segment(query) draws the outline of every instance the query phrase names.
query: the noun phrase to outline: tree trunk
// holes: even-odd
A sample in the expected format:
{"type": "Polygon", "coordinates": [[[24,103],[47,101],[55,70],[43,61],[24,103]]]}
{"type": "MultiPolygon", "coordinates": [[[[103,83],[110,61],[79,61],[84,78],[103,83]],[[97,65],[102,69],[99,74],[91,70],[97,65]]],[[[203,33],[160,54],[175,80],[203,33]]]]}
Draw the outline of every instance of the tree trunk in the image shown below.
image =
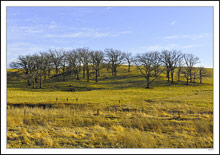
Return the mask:
{"type": "Polygon", "coordinates": [[[187,80],[186,85],[188,85],[189,81],[188,83],[189,79],[187,76],[187,80]]]}
{"type": "Polygon", "coordinates": [[[157,75],[157,69],[155,67],[154,74],[156,78],[157,75]]]}
{"type": "Polygon", "coordinates": [[[150,76],[151,75],[147,74],[147,84],[146,88],[149,89],[150,87],[150,76]]]}
{"type": "Polygon", "coordinates": [[[96,82],[98,82],[98,70],[96,70],[96,82]]]}
{"type": "Polygon", "coordinates": [[[28,84],[29,87],[31,84],[29,77],[27,82],[28,84]]]}
{"type": "Polygon", "coordinates": [[[38,78],[35,78],[35,83],[38,83],[38,78]]]}
{"type": "Polygon", "coordinates": [[[28,77],[28,73],[29,73],[27,69],[26,74],[26,75],[28,78],[27,83],[28,87],[29,86],[31,85],[29,77],[28,77]]]}
{"type": "Polygon", "coordinates": [[[87,65],[87,82],[89,82],[89,70],[87,65]]]}
{"type": "Polygon", "coordinates": [[[83,65],[83,78],[85,78],[85,65],[83,65]]]}
{"type": "Polygon", "coordinates": [[[128,72],[130,72],[130,62],[128,65],[128,72]]]}
{"type": "Polygon", "coordinates": [[[171,81],[172,85],[174,82],[173,78],[174,74],[174,70],[172,70],[171,73],[171,81]]]}
{"type": "Polygon", "coordinates": [[[196,81],[195,82],[196,79],[196,75],[194,71],[194,84],[196,81]]]}
{"type": "Polygon", "coordinates": [[[190,82],[192,82],[192,72],[191,68],[189,74],[190,78],[190,82]]]}
{"type": "Polygon", "coordinates": [[[169,74],[169,70],[167,70],[167,74],[168,82],[170,81],[169,78],[170,77],[169,74]]]}
{"type": "Polygon", "coordinates": [[[178,72],[178,83],[180,81],[180,77],[181,69],[179,67],[178,72]]]}
{"type": "Polygon", "coordinates": [[[56,76],[58,73],[58,66],[56,66],[56,76]]]}
{"type": "Polygon", "coordinates": [[[117,69],[115,64],[114,69],[114,76],[118,75],[117,74],[117,69]]]}
{"type": "Polygon", "coordinates": [[[63,81],[65,81],[65,72],[64,74],[65,70],[65,67],[63,67],[63,81]]]}
{"type": "Polygon", "coordinates": [[[35,87],[35,79],[33,79],[33,90],[35,87]]]}
{"type": "Polygon", "coordinates": [[[112,77],[114,74],[114,64],[112,64],[112,77]]]}
{"type": "Polygon", "coordinates": [[[44,71],[44,80],[46,80],[46,71],[44,71]]]}
{"type": "Polygon", "coordinates": [[[76,80],[80,80],[79,77],[79,73],[80,72],[76,71],[76,80]]]}
{"type": "Polygon", "coordinates": [[[50,76],[50,69],[48,69],[48,79],[50,76]]]}
{"type": "Polygon", "coordinates": [[[202,75],[200,70],[200,84],[202,84],[202,75]]]}
{"type": "Polygon", "coordinates": [[[40,74],[40,88],[42,88],[42,78],[40,74]]]}

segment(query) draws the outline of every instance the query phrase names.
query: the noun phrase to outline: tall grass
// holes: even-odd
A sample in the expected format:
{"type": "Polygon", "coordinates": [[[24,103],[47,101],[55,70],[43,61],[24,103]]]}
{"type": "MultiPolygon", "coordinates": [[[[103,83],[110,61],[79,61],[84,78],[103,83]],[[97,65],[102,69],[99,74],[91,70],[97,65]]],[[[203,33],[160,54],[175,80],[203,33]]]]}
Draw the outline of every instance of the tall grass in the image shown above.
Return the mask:
{"type": "Polygon", "coordinates": [[[196,84],[192,83],[188,86],[184,85],[184,81],[172,85],[168,83],[164,75],[153,84],[151,89],[144,89],[145,80],[140,76],[133,66],[129,74],[125,65],[119,68],[118,76],[113,77],[105,70],[102,71],[99,83],[92,82],[88,83],[82,79],[79,81],[73,80],[71,76],[65,81],[48,80],[43,89],[36,89],[26,86],[26,82],[20,79],[16,76],[12,76],[13,70],[8,70],[7,105],[8,103],[7,116],[7,147],[10,148],[213,148],[213,95],[212,76],[204,80],[204,84],[196,84]],[[69,84],[76,88],[76,92],[71,92],[67,91],[69,84]],[[44,108],[39,104],[46,105],[52,104],[53,106],[44,108]],[[26,106],[22,107],[16,107],[15,104],[19,105],[26,104],[26,106]],[[29,108],[27,104],[34,106],[29,108]]]}

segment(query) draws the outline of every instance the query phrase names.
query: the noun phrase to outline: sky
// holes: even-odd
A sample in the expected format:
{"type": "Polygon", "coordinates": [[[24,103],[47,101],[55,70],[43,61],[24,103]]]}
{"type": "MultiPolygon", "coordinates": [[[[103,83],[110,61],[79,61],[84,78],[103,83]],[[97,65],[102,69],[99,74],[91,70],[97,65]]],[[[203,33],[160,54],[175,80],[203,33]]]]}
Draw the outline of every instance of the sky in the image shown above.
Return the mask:
{"type": "Polygon", "coordinates": [[[213,7],[7,7],[7,67],[9,67],[9,63],[15,60],[20,55],[24,55],[37,53],[45,51],[49,49],[57,49],[62,48],[68,50],[83,47],[87,47],[93,50],[103,50],[106,48],[111,48],[121,50],[124,52],[132,52],[134,56],[135,54],[153,51],[161,51],[165,49],[170,50],[179,50],[185,53],[190,53],[199,57],[200,63],[196,66],[213,67],[213,7]]]}

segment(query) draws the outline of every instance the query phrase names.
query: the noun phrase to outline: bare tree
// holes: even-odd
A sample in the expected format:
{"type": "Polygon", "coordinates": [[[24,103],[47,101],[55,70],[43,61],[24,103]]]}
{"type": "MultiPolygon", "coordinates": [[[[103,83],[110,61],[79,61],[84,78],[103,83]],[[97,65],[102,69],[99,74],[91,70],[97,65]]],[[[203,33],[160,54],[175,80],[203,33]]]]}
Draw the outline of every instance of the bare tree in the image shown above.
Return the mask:
{"type": "Polygon", "coordinates": [[[87,65],[88,67],[88,63],[89,59],[88,61],[89,57],[89,49],[87,48],[78,48],[77,51],[80,57],[80,61],[82,62],[83,68],[83,78],[87,77],[85,76],[87,65]]]}
{"type": "Polygon", "coordinates": [[[189,83],[189,78],[190,80],[189,76],[190,78],[190,72],[188,67],[183,67],[183,70],[181,71],[184,76],[184,77],[186,80],[186,85],[190,84],[189,83]]]}
{"type": "Polygon", "coordinates": [[[101,51],[91,51],[91,60],[94,71],[95,69],[96,78],[96,82],[98,82],[98,76],[100,76],[100,69],[102,69],[102,66],[101,66],[104,60],[104,53],[101,51]]]}
{"type": "Polygon", "coordinates": [[[130,52],[126,52],[125,54],[124,52],[124,57],[127,62],[128,66],[128,72],[130,72],[130,68],[131,64],[134,60],[133,56],[132,58],[132,53],[130,52]]]}
{"type": "Polygon", "coordinates": [[[185,64],[188,69],[189,79],[191,83],[192,81],[192,72],[194,67],[198,62],[199,64],[199,58],[195,56],[192,54],[184,54],[183,56],[185,63],[185,64]]]}
{"type": "Polygon", "coordinates": [[[169,80],[170,78],[170,61],[171,55],[170,57],[170,52],[166,50],[163,50],[161,54],[161,61],[164,65],[166,67],[167,77],[168,81],[171,81],[169,80]]]}
{"type": "Polygon", "coordinates": [[[117,67],[119,67],[119,66],[122,62],[124,58],[124,55],[121,51],[112,49],[105,49],[106,56],[109,64],[110,64],[109,67],[110,67],[112,71],[112,75],[116,76],[117,74],[117,67]]]}
{"type": "Polygon", "coordinates": [[[168,82],[169,80],[170,74],[171,72],[171,83],[174,83],[174,73],[175,69],[177,66],[178,60],[180,59],[181,55],[181,53],[176,51],[176,50],[169,51],[165,50],[163,52],[162,50],[161,58],[163,59],[161,59],[164,65],[166,66],[167,74],[168,82]]]}
{"type": "Polygon", "coordinates": [[[174,71],[178,65],[179,59],[181,59],[182,54],[180,53],[182,52],[176,52],[178,51],[175,50],[171,51],[171,61],[170,65],[171,77],[171,83],[174,83],[174,71]]]}
{"type": "Polygon", "coordinates": [[[155,51],[156,52],[151,52],[152,54],[153,60],[154,58],[153,64],[154,72],[155,78],[157,75],[160,71],[159,67],[161,66],[161,54],[159,52],[155,51]]]}
{"type": "Polygon", "coordinates": [[[19,56],[17,60],[10,63],[10,67],[15,69],[19,69],[26,75],[27,81],[28,86],[31,85],[29,76],[28,75],[30,71],[29,68],[28,64],[29,64],[31,60],[29,55],[25,56],[19,56]]]}
{"type": "Polygon", "coordinates": [[[211,77],[211,75],[208,71],[208,70],[203,67],[199,67],[198,70],[199,72],[199,76],[200,84],[204,83],[203,82],[203,78],[206,77],[211,77]]]}
{"type": "Polygon", "coordinates": [[[62,58],[63,54],[62,55],[62,50],[55,50],[57,49],[53,50],[50,49],[49,51],[50,53],[50,57],[51,61],[55,67],[56,75],[58,75],[60,65],[61,65],[62,58]]]}
{"type": "Polygon", "coordinates": [[[87,82],[89,82],[90,72],[89,73],[90,69],[90,68],[89,64],[91,60],[90,57],[90,52],[88,48],[78,48],[77,50],[79,54],[81,62],[82,62],[83,66],[83,78],[85,78],[85,70],[86,72],[87,82]]]}
{"type": "Polygon", "coordinates": [[[65,74],[67,62],[67,54],[65,50],[60,51],[62,52],[62,56],[60,57],[62,57],[61,64],[63,77],[63,81],[65,81],[65,75],[67,74],[65,74]]]}
{"type": "Polygon", "coordinates": [[[177,62],[178,72],[177,70],[178,81],[179,83],[180,79],[182,70],[183,64],[184,66],[183,61],[183,55],[181,54],[177,62]]]}
{"type": "Polygon", "coordinates": [[[38,87],[42,88],[42,84],[43,82],[42,77],[44,73],[45,65],[45,59],[44,55],[40,54],[42,55],[34,55],[31,57],[35,60],[33,60],[36,64],[36,70],[37,74],[36,75],[38,79],[39,77],[40,82],[40,86],[38,87]]]}
{"type": "Polygon", "coordinates": [[[42,70],[43,74],[42,72],[44,80],[44,82],[47,78],[47,75],[49,79],[49,75],[47,74],[50,74],[51,66],[50,58],[48,53],[46,52],[40,52],[40,57],[43,59],[42,64],[42,70]]]}
{"type": "Polygon", "coordinates": [[[30,60],[28,64],[29,70],[29,74],[28,75],[32,82],[32,88],[34,89],[35,88],[35,84],[37,80],[38,76],[37,60],[37,58],[36,60],[37,56],[38,55],[32,55],[31,57],[30,55],[30,60]]]}
{"type": "Polygon", "coordinates": [[[66,55],[68,65],[68,69],[70,72],[72,76],[72,73],[75,73],[75,76],[76,80],[80,80],[79,75],[79,71],[81,63],[80,57],[78,52],[76,50],[73,50],[69,51],[66,55]]]}
{"type": "Polygon", "coordinates": [[[147,83],[147,84],[146,88],[150,88],[150,84],[156,79],[157,79],[162,72],[162,70],[158,72],[157,71],[155,76],[155,69],[154,64],[158,61],[158,57],[155,57],[155,53],[153,52],[151,52],[147,53],[149,52],[145,53],[141,55],[137,55],[136,58],[135,63],[138,69],[144,77],[146,79],[147,83]],[[150,78],[153,77],[152,79],[150,78]]]}

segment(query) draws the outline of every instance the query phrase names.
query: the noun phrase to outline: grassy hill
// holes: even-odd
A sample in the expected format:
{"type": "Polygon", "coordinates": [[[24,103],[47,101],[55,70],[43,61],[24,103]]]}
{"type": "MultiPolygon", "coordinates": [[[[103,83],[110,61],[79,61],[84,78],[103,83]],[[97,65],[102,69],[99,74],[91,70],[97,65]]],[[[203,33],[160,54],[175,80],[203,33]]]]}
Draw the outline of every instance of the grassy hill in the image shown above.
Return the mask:
{"type": "MultiPolygon", "coordinates": [[[[7,102],[8,106],[7,113],[7,144],[9,148],[70,148],[87,147],[91,148],[95,147],[102,148],[184,148],[213,148],[213,76],[204,78],[203,84],[193,83],[186,85],[183,77],[180,82],[176,82],[176,75],[174,84],[168,83],[164,74],[152,84],[151,89],[146,89],[146,83],[144,79],[134,66],[131,68],[131,72],[127,72],[127,66],[121,66],[118,70],[117,76],[111,76],[111,72],[105,69],[101,70],[101,75],[98,83],[94,82],[96,77],[92,76],[89,83],[80,76],[80,81],[76,80],[72,77],[67,77],[66,81],[62,81],[62,77],[47,79],[43,84],[43,89],[32,89],[27,83],[22,74],[9,69],[7,79],[7,102]],[[73,89],[76,91],[69,91],[73,89]]],[[[207,69],[212,75],[212,69],[207,69]]]]}

